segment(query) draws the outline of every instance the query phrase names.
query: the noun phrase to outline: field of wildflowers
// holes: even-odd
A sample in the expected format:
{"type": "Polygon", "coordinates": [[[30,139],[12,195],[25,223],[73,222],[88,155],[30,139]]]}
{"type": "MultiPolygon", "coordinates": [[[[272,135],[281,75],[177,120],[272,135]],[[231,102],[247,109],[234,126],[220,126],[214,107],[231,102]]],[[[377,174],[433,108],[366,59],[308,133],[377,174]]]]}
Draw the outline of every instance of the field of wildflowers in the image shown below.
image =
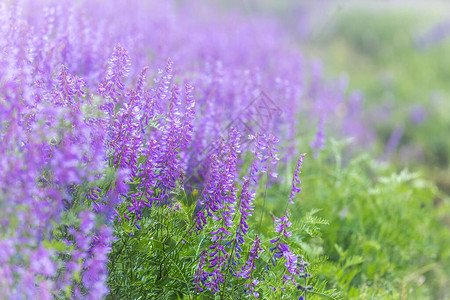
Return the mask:
{"type": "MultiPolygon", "coordinates": [[[[323,42],[316,41],[305,48],[307,23],[298,23],[298,32],[287,30],[280,14],[267,14],[263,5],[250,14],[232,3],[197,1],[100,1],[0,0],[0,299],[9,299],[381,299],[444,299],[449,296],[449,200],[445,184],[433,178],[431,168],[423,174],[399,169],[403,166],[396,158],[403,134],[410,129],[383,121],[383,107],[364,103],[364,94],[350,84],[347,76],[327,76],[327,64],[304,54],[323,42]],[[380,120],[368,116],[378,113],[380,120]]],[[[408,107],[414,125],[426,123],[423,107],[415,104],[408,107]]],[[[314,11],[298,6],[303,15],[314,16],[314,11]]],[[[346,36],[344,21],[339,32],[346,36]]]]}

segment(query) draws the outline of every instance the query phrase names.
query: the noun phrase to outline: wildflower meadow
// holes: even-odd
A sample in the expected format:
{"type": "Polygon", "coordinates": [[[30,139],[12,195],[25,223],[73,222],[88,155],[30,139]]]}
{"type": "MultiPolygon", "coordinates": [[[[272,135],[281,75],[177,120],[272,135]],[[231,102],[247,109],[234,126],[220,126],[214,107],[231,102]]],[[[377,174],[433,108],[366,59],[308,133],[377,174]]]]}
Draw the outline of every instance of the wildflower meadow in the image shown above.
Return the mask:
{"type": "MultiPolygon", "coordinates": [[[[0,5],[0,299],[426,299],[448,299],[450,282],[450,106],[444,101],[427,104],[428,90],[442,90],[439,99],[446,99],[447,80],[438,86],[423,86],[419,93],[416,85],[385,75],[377,86],[371,72],[378,64],[389,70],[403,70],[403,64],[384,55],[378,43],[361,38],[355,25],[362,18],[367,20],[367,29],[381,44],[392,31],[385,28],[407,28],[414,18],[398,19],[397,10],[377,12],[378,7],[347,9],[327,23],[325,15],[338,9],[329,3],[311,5],[304,1],[248,1],[247,5],[237,1],[51,0],[1,0],[0,5]],[[320,36],[314,28],[322,28],[320,36]]],[[[434,36],[443,37],[441,24],[423,22],[425,29],[407,37],[416,43],[398,42],[390,54],[395,57],[395,50],[411,57],[404,65],[417,64],[416,70],[435,72],[429,61],[445,50],[423,50],[436,46],[434,36]]],[[[449,64],[444,65],[439,76],[448,78],[449,64]]]]}

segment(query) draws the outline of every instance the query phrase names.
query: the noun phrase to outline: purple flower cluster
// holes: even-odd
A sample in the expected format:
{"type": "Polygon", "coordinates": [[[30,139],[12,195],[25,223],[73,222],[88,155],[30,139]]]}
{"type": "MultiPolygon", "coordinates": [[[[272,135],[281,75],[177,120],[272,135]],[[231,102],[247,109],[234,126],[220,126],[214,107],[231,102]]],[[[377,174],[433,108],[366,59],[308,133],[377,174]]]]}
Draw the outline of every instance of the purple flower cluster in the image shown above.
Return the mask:
{"type": "MultiPolygon", "coordinates": [[[[275,266],[279,259],[284,258],[285,262],[286,271],[283,275],[283,284],[289,282],[297,286],[296,278],[300,278],[305,272],[304,268],[299,263],[299,255],[298,255],[291,251],[289,246],[284,240],[288,238],[293,234],[287,229],[293,224],[288,220],[289,216],[287,212],[282,218],[274,218],[275,222],[275,232],[278,234],[277,237],[269,241],[275,245],[269,249],[273,252],[271,259],[271,263],[275,266]]],[[[266,265],[266,273],[269,269],[269,265],[266,265]]]]}
{"type": "Polygon", "coordinates": [[[244,236],[248,233],[248,218],[253,214],[254,206],[253,202],[254,202],[256,195],[255,189],[259,182],[258,175],[265,173],[270,177],[277,177],[278,174],[274,171],[270,171],[270,167],[276,169],[279,160],[278,155],[278,150],[275,145],[279,141],[271,134],[268,135],[257,133],[257,136],[250,135],[249,138],[254,144],[250,151],[253,155],[253,161],[249,168],[248,176],[244,176],[239,201],[239,207],[240,217],[238,225],[236,229],[234,244],[233,243],[236,258],[232,256],[231,260],[234,265],[237,265],[237,261],[241,258],[242,246],[245,242],[244,236]]]}
{"type": "Polygon", "coordinates": [[[253,163],[251,173],[251,177],[255,182],[257,181],[254,175],[259,172],[263,173],[267,173],[271,178],[277,178],[278,174],[276,171],[279,160],[279,149],[275,146],[279,141],[275,136],[271,134],[267,135],[265,134],[257,133],[257,136],[250,135],[249,139],[255,141],[255,144],[251,151],[256,157],[256,161],[259,163],[253,163]]]}
{"type": "MultiPolygon", "coordinates": [[[[102,297],[108,293],[106,261],[112,237],[110,222],[129,222],[139,228],[146,208],[174,204],[174,193],[189,181],[204,186],[196,219],[198,231],[208,227],[211,245],[202,255],[196,284],[217,292],[233,263],[235,274],[252,281],[247,290],[253,291],[258,282],[249,275],[262,248],[257,236],[247,261],[238,267],[242,251],[249,248],[245,241],[254,205],[256,186],[265,172],[272,181],[276,178],[279,159],[278,140],[271,132],[275,132],[291,155],[296,146],[299,113],[309,115],[305,122],[320,120],[317,150],[323,145],[325,121],[336,117],[337,106],[347,103],[344,85],[324,80],[319,65],[311,68],[287,35],[272,21],[250,16],[218,13],[214,6],[173,1],[134,1],[112,0],[106,3],[95,1],[40,1],[25,0],[0,2],[0,176],[0,298],[30,298],[51,299],[67,293],[74,297],[102,297]],[[243,124],[251,133],[253,160],[247,176],[240,182],[239,177],[243,132],[231,129],[226,139],[223,128],[235,128],[243,124]],[[269,95],[283,114],[275,116],[260,103],[251,102],[264,90],[274,86],[274,93],[269,95]],[[65,218],[73,212],[80,224],[65,224],[65,218]],[[71,211],[88,206],[90,211],[71,211]],[[64,238],[54,234],[66,230],[64,238]]],[[[290,199],[299,191],[299,162],[290,199]]],[[[288,222],[280,220],[281,232],[286,239],[288,222]]]]}
{"type": "MultiPolygon", "coordinates": [[[[296,278],[305,278],[306,270],[302,267],[306,264],[303,260],[299,261],[299,256],[290,250],[290,246],[286,242],[287,239],[292,236],[292,231],[289,230],[293,223],[289,220],[289,210],[287,210],[284,216],[280,218],[276,217],[273,217],[274,221],[276,237],[270,240],[271,244],[273,245],[270,249],[272,252],[271,263],[275,267],[279,259],[284,258],[286,270],[283,276],[283,285],[289,282],[297,286],[296,278]]],[[[296,169],[294,173],[291,191],[288,203],[292,205],[295,194],[301,191],[299,174],[303,163],[303,160],[306,155],[305,153],[299,156],[296,169]]],[[[268,272],[269,268],[269,264],[267,264],[264,271],[268,272]]]]}
{"type": "MultiPolygon", "coordinates": [[[[211,164],[210,175],[207,186],[204,191],[206,200],[199,201],[205,207],[197,213],[197,230],[203,229],[207,222],[207,217],[211,217],[218,228],[210,233],[212,245],[202,253],[202,257],[209,253],[209,263],[203,258],[196,276],[196,289],[200,290],[203,286],[214,293],[218,292],[229,274],[245,281],[246,291],[256,298],[260,296],[256,289],[259,282],[263,277],[258,279],[253,272],[256,268],[256,261],[263,250],[261,241],[257,235],[250,250],[246,261],[241,262],[243,248],[246,244],[245,237],[249,230],[248,218],[253,212],[255,196],[252,185],[260,183],[258,174],[269,173],[269,168],[276,165],[278,158],[278,149],[274,146],[277,141],[272,135],[257,134],[249,137],[255,144],[251,151],[253,155],[253,162],[249,168],[249,176],[244,177],[240,194],[237,200],[238,211],[235,207],[236,203],[235,190],[231,188],[225,193],[230,201],[224,203],[224,194],[215,192],[220,185],[230,186],[236,178],[235,171],[236,161],[231,173],[226,173],[226,158],[223,166],[219,169],[218,155],[213,155],[211,164]],[[232,219],[235,212],[239,216],[237,226],[233,235],[230,230],[233,225],[232,219]],[[230,179],[230,183],[226,184],[218,181],[230,179]],[[217,212],[222,212],[222,216],[218,216],[217,212]]],[[[284,241],[293,234],[289,229],[292,224],[289,220],[289,213],[280,218],[275,218],[275,229],[277,237],[269,242],[276,245],[270,249],[273,253],[272,261],[274,265],[277,259],[284,257],[286,261],[285,265],[287,271],[283,276],[283,283],[290,282],[295,284],[295,277],[305,273],[303,269],[298,267],[298,255],[289,250],[289,245],[284,241]]],[[[293,202],[293,196],[301,190],[299,175],[305,154],[301,154],[299,158],[293,181],[289,203],[293,202]]],[[[229,149],[224,146],[224,141],[220,141],[218,149],[229,149]]],[[[228,143],[233,144],[231,137],[237,133],[234,129],[228,143]]]]}
{"type": "MultiPolygon", "coordinates": [[[[203,192],[203,197],[199,201],[200,205],[205,206],[197,214],[197,229],[202,229],[207,222],[206,217],[212,217],[214,221],[221,221],[226,228],[232,226],[231,218],[235,210],[236,195],[235,180],[237,176],[237,161],[240,150],[239,137],[238,133],[232,129],[228,141],[220,140],[218,144],[217,154],[213,154],[211,158],[210,175],[209,173],[208,183],[203,192]]],[[[218,231],[225,233],[223,228],[218,231]]],[[[227,231],[225,235],[231,235],[227,231]]]]}
{"type": "Polygon", "coordinates": [[[236,202],[237,200],[235,182],[237,175],[237,159],[240,152],[239,135],[236,130],[231,129],[228,141],[220,140],[218,144],[217,154],[213,155],[211,165],[210,175],[207,187],[203,190],[204,199],[200,199],[200,204],[205,206],[197,214],[197,229],[203,229],[207,222],[207,218],[211,217],[215,224],[219,224],[218,228],[210,232],[210,239],[212,243],[208,250],[209,257],[208,264],[202,267],[212,270],[208,274],[208,279],[205,283],[205,287],[214,292],[219,291],[220,287],[224,280],[224,267],[228,258],[228,254],[225,248],[225,242],[232,234],[229,230],[234,224],[232,220],[236,210],[236,202]]]}
{"type": "Polygon", "coordinates": [[[111,58],[108,63],[108,68],[106,76],[104,80],[99,84],[98,89],[98,93],[106,99],[112,99],[115,103],[119,102],[118,97],[122,96],[122,92],[125,88],[123,81],[127,77],[131,63],[128,51],[119,44],[114,48],[111,58]]]}
{"type": "MultiPolygon", "coordinates": [[[[89,211],[85,211],[79,214],[81,221],[78,230],[71,228],[69,232],[73,237],[73,241],[66,241],[68,245],[72,245],[73,248],[70,259],[65,260],[66,269],[75,274],[83,272],[83,276],[81,280],[82,286],[90,291],[87,298],[94,299],[102,298],[108,294],[108,288],[102,283],[106,281],[107,273],[107,269],[105,264],[112,240],[112,229],[103,224],[98,230],[95,230],[95,215],[89,211]]],[[[82,293],[79,286],[75,286],[74,294],[78,298],[82,298],[82,293]]],[[[70,284],[71,276],[66,276],[65,281],[65,285],[70,284]]],[[[64,290],[67,286],[61,286],[60,289],[64,290]]]]}
{"type": "Polygon", "coordinates": [[[255,197],[255,192],[250,191],[250,181],[248,177],[245,177],[240,196],[240,203],[239,210],[241,215],[239,223],[236,232],[236,245],[235,243],[236,251],[236,256],[240,259],[240,253],[242,250],[241,246],[244,242],[244,236],[247,234],[249,225],[247,224],[248,218],[252,215],[254,208],[254,204],[253,204],[255,197]]]}
{"type": "Polygon", "coordinates": [[[260,253],[264,251],[261,247],[261,242],[258,236],[256,234],[254,243],[249,253],[249,255],[248,259],[245,263],[241,270],[236,276],[241,277],[245,279],[249,279],[251,277],[251,273],[256,269],[255,263],[257,258],[259,258],[260,254],[260,253]]]}
{"type": "Polygon", "coordinates": [[[200,256],[198,267],[195,273],[195,277],[194,281],[195,285],[195,292],[198,293],[199,291],[203,291],[202,284],[202,283],[206,281],[208,274],[204,269],[207,265],[206,264],[206,259],[208,255],[208,254],[207,250],[203,250],[200,256]]]}
{"type": "Polygon", "coordinates": [[[300,155],[298,160],[296,169],[294,172],[291,191],[289,198],[289,204],[294,204],[294,200],[295,194],[300,192],[301,191],[301,187],[299,186],[301,183],[299,176],[299,175],[301,172],[300,170],[302,166],[304,157],[306,156],[306,153],[300,155]]]}
{"type": "MultiPolygon", "coordinates": [[[[289,215],[287,214],[280,218],[275,217],[274,220],[275,218],[274,224],[275,222],[275,232],[283,235],[287,238],[291,236],[292,234],[292,232],[287,231],[288,229],[292,224],[288,219],[289,215]]],[[[270,242],[273,242],[271,243],[278,241],[278,239],[270,242]]]]}

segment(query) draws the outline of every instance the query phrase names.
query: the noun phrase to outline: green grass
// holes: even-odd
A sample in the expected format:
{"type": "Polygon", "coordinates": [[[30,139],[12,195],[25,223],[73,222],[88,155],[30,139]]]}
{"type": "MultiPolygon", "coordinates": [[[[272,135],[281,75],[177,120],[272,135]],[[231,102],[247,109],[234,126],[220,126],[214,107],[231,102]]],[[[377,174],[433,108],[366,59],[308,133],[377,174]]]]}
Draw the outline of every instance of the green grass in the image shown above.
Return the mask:
{"type": "MultiPolygon", "coordinates": [[[[391,166],[381,164],[367,155],[362,155],[344,163],[345,144],[333,142],[326,151],[321,153],[317,159],[310,157],[305,160],[302,171],[302,183],[303,189],[292,212],[291,220],[303,220],[314,210],[314,217],[310,222],[298,227],[304,229],[294,233],[297,247],[311,258],[329,257],[326,261],[319,264],[315,272],[318,279],[328,283],[328,288],[335,288],[347,299],[447,299],[450,295],[450,282],[447,276],[450,272],[450,234],[448,227],[450,208],[449,198],[440,192],[433,182],[428,180],[421,174],[405,170],[398,172],[391,166]],[[330,224],[324,226],[325,220],[330,224]]],[[[269,201],[267,208],[276,215],[282,214],[288,186],[288,181],[282,187],[272,188],[268,194],[269,201]]],[[[271,228],[269,217],[265,228],[271,228]]]]}

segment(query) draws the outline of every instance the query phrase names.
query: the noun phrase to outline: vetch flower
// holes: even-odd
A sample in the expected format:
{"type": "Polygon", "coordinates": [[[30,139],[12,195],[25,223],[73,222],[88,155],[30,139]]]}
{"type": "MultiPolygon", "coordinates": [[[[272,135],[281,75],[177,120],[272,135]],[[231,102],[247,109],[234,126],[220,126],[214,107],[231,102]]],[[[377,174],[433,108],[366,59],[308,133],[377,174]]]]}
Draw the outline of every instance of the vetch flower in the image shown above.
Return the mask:
{"type": "Polygon", "coordinates": [[[295,194],[300,192],[301,191],[301,187],[299,186],[301,183],[299,176],[301,167],[302,167],[303,159],[306,155],[306,153],[300,155],[298,160],[296,169],[294,173],[291,192],[289,198],[289,204],[294,204],[294,200],[295,194]]]}
{"type": "Polygon", "coordinates": [[[326,116],[322,115],[319,120],[317,132],[315,136],[313,141],[310,144],[310,145],[314,152],[314,157],[317,157],[320,150],[323,150],[325,147],[325,142],[326,138],[325,133],[325,127],[324,129],[325,123],[325,117],[326,116]]]}
{"type": "Polygon", "coordinates": [[[291,236],[292,234],[293,233],[286,230],[293,224],[289,221],[289,214],[287,213],[281,218],[275,217],[275,232],[278,233],[282,234],[287,238],[291,236]]]}
{"type": "MultiPolygon", "coordinates": [[[[237,273],[236,276],[241,278],[248,279],[251,277],[251,273],[256,269],[255,263],[256,259],[258,259],[260,255],[260,253],[264,251],[261,247],[261,242],[258,236],[256,234],[255,239],[255,240],[249,254],[248,260],[245,263],[240,272],[237,273]]],[[[257,282],[257,279],[256,281],[253,282],[257,282]]]]}
{"type": "Polygon", "coordinates": [[[108,68],[106,76],[102,83],[98,86],[98,90],[99,94],[105,97],[112,99],[114,103],[118,102],[120,96],[123,96],[123,92],[122,92],[125,88],[124,80],[128,75],[131,63],[128,51],[119,44],[117,44],[113,51],[113,53],[108,63],[108,68]]]}

